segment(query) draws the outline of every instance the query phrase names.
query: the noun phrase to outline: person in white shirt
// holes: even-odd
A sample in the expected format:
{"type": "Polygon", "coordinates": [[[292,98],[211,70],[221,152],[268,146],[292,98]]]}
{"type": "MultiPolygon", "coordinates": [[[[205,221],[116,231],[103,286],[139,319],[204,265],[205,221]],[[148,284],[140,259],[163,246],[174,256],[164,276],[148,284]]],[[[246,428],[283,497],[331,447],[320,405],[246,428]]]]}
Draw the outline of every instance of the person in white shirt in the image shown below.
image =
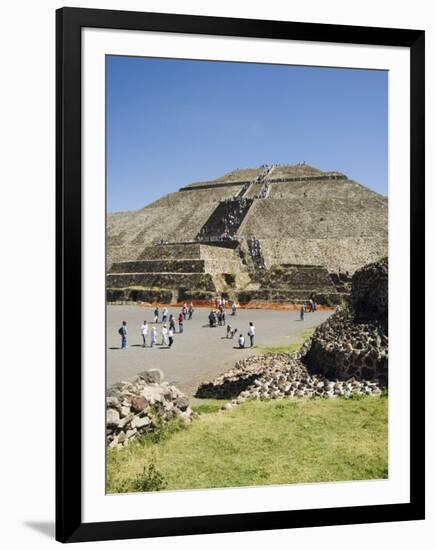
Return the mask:
{"type": "Polygon", "coordinates": [[[245,346],[245,339],[243,335],[241,334],[240,334],[238,342],[239,342],[239,346],[240,348],[244,348],[245,346]]]}
{"type": "Polygon", "coordinates": [[[253,322],[250,322],[249,324],[248,333],[250,340],[250,345],[252,348],[254,344],[255,328],[253,322]]]}
{"type": "Polygon", "coordinates": [[[163,325],[161,332],[162,336],[162,345],[168,345],[168,330],[166,326],[167,325],[163,325]]]}
{"type": "Polygon", "coordinates": [[[148,333],[148,326],[147,321],[144,321],[141,327],[141,331],[143,342],[143,347],[146,347],[146,341],[148,333]]]}
{"type": "Polygon", "coordinates": [[[151,330],[151,347],[152,347],[157,344],[157,331],[155,327],[153,326],[151,330]]]}

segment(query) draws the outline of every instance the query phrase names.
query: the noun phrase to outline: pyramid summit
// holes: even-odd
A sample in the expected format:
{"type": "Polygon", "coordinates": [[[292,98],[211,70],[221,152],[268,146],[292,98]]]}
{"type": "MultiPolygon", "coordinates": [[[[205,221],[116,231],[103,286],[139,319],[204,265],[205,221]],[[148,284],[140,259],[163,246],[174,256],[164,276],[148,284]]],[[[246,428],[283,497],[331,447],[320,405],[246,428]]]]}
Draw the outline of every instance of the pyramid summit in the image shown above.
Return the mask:
{"type": "Polygon", "coordinates": [[[188,299],[207,299],[219,292],[241,302],[260,301],[301,301],[314,294],[319,301],[338,302],[347,289],[347,281],[356,270],[387,255],[388,241],[388,199],[349,178],[340,172],[325,172],[303,163],[284,165],[262,165],[256,168],[237,169],[214,180],[191,183],[139,210],[109,214],[107,220],[108,300],[178,301],[188,299]]]}

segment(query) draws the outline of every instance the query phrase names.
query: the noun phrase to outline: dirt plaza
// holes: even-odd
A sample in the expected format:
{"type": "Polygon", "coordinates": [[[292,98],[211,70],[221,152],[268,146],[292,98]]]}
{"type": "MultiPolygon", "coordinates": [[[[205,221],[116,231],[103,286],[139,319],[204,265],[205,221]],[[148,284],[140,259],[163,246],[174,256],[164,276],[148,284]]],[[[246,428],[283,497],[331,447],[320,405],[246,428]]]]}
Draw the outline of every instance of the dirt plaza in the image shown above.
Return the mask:
{"type": "MultiPolygon", "coordinates": [[[[162,345],[162,323],[154,324],[154,308],[134,305],[107,305],[107,385],[127,379],[142,371],[153,368],[162,369],[166,381],[176,384],[178,388],[191,397],[200,383],[230,368],[238,359],[252,355],[264,347],[284,346],[301,341],[302,335],[324,321],[331,315],[332,311],[318,311],[311,313],[306,313],[304,321],[300,321],[299,311],[283,311],[259,309],[239,309],[234,317],[227,311],[227,323],[239,330],[234,339],[227,339],[225,326],[210,327],[208,320],[209,308],[196,308],[192,319],[184,321],[184,331],[180,335],[176,321],[177,330],[172,348],[162,345]],[[250,321],[254,323],[256,330],[255,347],[239,349],[237,336],[242,333],[248,342],[247,330],[250,321]],[[118,330],[123,320],[127,322],[127,348],[121,351],[121,339],[118,330]],[[145,319],[149,325],[147,347],[143,348],[140,327],[145,319]],[[158,333],[158,345],[150,348],[150,328],[156,326],[158,333]]],[[[168,307],[169,313],[177,318],[181,308],[168,307]]],[[[161,322],[162,307],[159,316],[161,322]]]]}

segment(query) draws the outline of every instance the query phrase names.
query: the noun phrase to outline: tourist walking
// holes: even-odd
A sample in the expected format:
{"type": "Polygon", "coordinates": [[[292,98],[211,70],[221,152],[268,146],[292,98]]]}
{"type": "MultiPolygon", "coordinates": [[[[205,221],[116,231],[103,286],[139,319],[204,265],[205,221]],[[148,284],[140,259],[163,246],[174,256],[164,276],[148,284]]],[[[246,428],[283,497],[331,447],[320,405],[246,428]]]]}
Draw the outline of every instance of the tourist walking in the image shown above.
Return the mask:
{"type": "Polygon", "coordinates": [[[239,349],[240,347],[241,349],[245,347],[245,339],[243,335],[241,333],[238,340],[239,345],[239,349]]]}
{"type": "Polygon", "coordinates": [[[169,329],[175,332],[175,319],[173,314],[170,314],[169,321],[169,329]]]}
{"type": "Polygon", "coordinates": [[[166,307],[164,307],[162,314],[162,323],[166,323],[168,319],[168,308],[166,307]]]}
{"type": "Polygon", "coordinates": [[[226,337],[227,338],[233,337],[232,336],[232,328],[230,324],[228,326],[227,324],[226,337]]]}
{"type": "Polygon", "coordinates": [[[168,331],[168,344],[169,348],[171,348],[173,344],[174,338],[174,331],[170,328],[168,331]]]}
{"type": "Polygon", "coordinates": [[[154,347],[157,343],[157,331],[156,327],[153,326],[151,330],[151,347],[154,347]]]}
{"type": "Polygon", "coordinates": [[[141,333],[143,341],[143,347],[146,347],[146,343],[148,332],[148,324],[146,320],[145,319],[141,327],[141,333]]]}
{"type": "Polygon", "coordinates": [[[236,314],[236,304],[234,301],[231,308],[232,312],[232,316],[235,316],[236,314]]]}
{"type": "Polygon", "coordinates": [[[208,317],[209,321],[209,324],[211,328],[215,326],[216,322],[216,316],[214,311],[212,309],[208,317]]]}
{"type": "Polygon", "coordinates": [[[183,313],[180,313],[179,316],[178,321],[179,329],[179,333],[183,333],[183,325],[184,317],[183,313]]]}
{"type": "Polygon", "coordinates": [[[159,320],[159,307],[156,307],[154,311],[154,323],[157,324],[158,324],[159,320]]]}
{"type": "Polygon", "coordinates": [[[127,323],[126,321],[122,321],[122,325],[119,329],[119,331],[118,331],[121,337],[121,349],[124,350],[126,349],[127,345],[127,323]]]}
{"type": "Polygon", "coordinates": [[[253,323],[254,322],[249,322],[248,335],[250,339],[250,347],[253,347],[254,343],[255,331],[255,327],[253,323]]]}
{"type": "Polygon", "coordinates": [[[300,309],[300,321],[304,321],[304,317],[305,311],[304,305],[302,305],[300,309]]]}
{"type": "Polygon", "coordinates": [[[164,324],[161,331],[162,339],[162,345],[168,345],[168,330],[165,324],[164,324]]]}
{"type": "Polygon", "coordinates": [[[188,314],[189,313],[188,319],[191,320],[193,316],[194,311],[194,307],[192,301],[189,306],[188,314]]]}

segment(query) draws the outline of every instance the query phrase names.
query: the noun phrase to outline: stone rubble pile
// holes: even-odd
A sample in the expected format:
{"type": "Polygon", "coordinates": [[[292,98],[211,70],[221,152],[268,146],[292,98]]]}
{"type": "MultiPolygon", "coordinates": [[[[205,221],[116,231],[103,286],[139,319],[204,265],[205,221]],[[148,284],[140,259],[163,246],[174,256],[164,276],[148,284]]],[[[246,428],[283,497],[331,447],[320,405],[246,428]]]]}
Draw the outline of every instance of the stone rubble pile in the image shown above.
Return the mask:
{"type": "Polygon", "coordinates": [[[165,423],[177,417],[187,422],[191,421],[193,414],[188,398],[174,386],[163,381],[163,373],[157,369],[152,369],[141,373],[129,380],[112,385],[107,392],[106,405],[106,435],[107,447],[112,448],[126,446],[129,442],[145,432],[151,432],[165,423]]]}
{"type": "Polygon", "coordinates": [[[301,360],[299,351],[292,354],[283,353],[249,357],[238,362],[235,367],[211,381],[205,382],[198,387],[196,397],[213,397],[233,400],[225,406],[231,408],[249,399],[264,398],[280,399],[286,397],[316,397],[333,398],[339,396],[350,396],[354,393],[371,395],[381,394],[381,389],[375,381],[359,380],[353,377],[347,380],[331,380],[320,374],[311,374],[301,360]]]}
{"type": "MultiPolygon", "coordinates": [[[[223,374],[219,375],[212,380],[203,382],[197,389],[195,397],[202,398],[217,398],[230,399],[239,395],[241,391],[245,390],[249,387],[269,369],[275,362],[271,354],[262,358],[261,362],[257,356],[252,356],[238,361],[233,368],[223,374]]],[[[288,359],[288,354],[276,354],[275,357],[280,359],[282,362],[288,359]]]]}

